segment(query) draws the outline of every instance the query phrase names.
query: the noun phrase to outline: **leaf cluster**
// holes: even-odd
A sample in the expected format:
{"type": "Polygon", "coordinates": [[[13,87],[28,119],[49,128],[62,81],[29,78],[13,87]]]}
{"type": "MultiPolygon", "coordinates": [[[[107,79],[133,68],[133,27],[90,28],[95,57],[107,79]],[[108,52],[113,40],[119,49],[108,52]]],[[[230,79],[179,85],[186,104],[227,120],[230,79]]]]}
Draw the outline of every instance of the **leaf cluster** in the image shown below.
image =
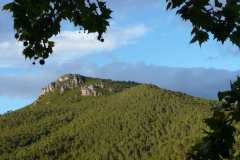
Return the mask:
{"type": "Polygon", "coordinates": [[[81,30],[83,30],[89,33],[98,32],[98,40],[103,41],[102,35],[106,31],[109,24],[108,20],[110,19],[111,10],[107,7],[105,2],[98,0],[94,1],[86,0],[25,0],[14,0],[14,1],[5,5],[3,9],[11,12],[13,17],[14,24],[14,28],[16,32],[15,37],[17,40],[23,42],[24,48],[23,53],[26,58],[33,59],[35,65],[35,60],[39,60],[40,64],[44,64],[45,61],[53,51],[54,43],[50,38],[60,33],[61,29],[61,22],[64,20],[70,21],[72,23],[81,30]]]}
{"type": "Polygon", "coordinates": [[[176,9],[176,12],[183,20],[191,22],[193,27],[192,32],[192,38],[191,43],[198,42],[200,45],[208,40],[212,33],[214,39],[223,43],[227,40],[229,40],[240,48],[240,4],[238,0],[227,0],[225,1],[219,0],[167,0],[167,9],[176,9]]]}
{"type": "Polygon", "coordinates": [[[240,77],[233,83],[231,83],[231,91],[219,92],[218,96],[221,103],[213,108],[214,113],[213,116],[205,120],[205,122],[209,128],[209,130],[206,130],[206,135],[199,144],[193,147],[193,149],[189,155],[188,159],[195,160],[203,160],[207,159],[212,160],[218,160],[229,159],[236,160],[240,158],[239,151],[239,147],[237,148],[235,147],[237,143],[237,134],[239,129],[237,124],[239,124],[240,120],[240,81],[240,77]]]}

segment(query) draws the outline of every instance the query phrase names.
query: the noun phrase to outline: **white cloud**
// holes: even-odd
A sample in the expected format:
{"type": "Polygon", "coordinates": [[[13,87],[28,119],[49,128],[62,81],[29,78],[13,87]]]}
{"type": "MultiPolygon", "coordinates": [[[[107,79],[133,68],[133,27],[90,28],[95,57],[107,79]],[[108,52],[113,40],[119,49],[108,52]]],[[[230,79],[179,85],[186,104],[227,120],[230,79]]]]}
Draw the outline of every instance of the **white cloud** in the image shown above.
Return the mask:
{"type": "MultiPolygon", "coordinates": [[[[140,25],[132,26],[124,28],[116,27],[112,26],[112,27],[104,36],[105,41],[103,43],[97,40],[97,34],[95,33],[88,34],[83,32],[75,31],[64,31],[59,35],[53,39],[56,43],[56,44],[54,52],[63,58],[62,56],[66,54],[67,57],[75,55],[79,56],[99,52],[107,51],[111,51],[120,47],[132,44],[145,35],[148,30],[146,26],[141,24],[140,25]]],[[[63,57],[66,58],[65,56],[63,57]]]]}
{"type": "Polygon", "coordinates": [[[56,43],[55,50],[56,53],[65,53],[69,54],[70,51],[70,53],[74,53],[85,54],[90,53],[104,49],[110,49],[112,48],[112,44],[107,41],[104,43],[102,43],[96,40],[97,34],[93,33],[91,34],[87,34],[82,32],[74,31],[63,31],[60,35],[53,39],[56,43]]]}
{"type": "Polygon", "coordinates": [[[14,40],[10,39],[11,40],[4,41],[0,41],[0,68],[5,67],[17,66],[21,66],[20,64],[26,63],[25,60],[24,56],[22,54],[23,48],[22,43],[20,43],[14,40]]]}
{"type": "MultiPolygon", "coordinates": [[[[57,36],[52,39],[56,42],[56,46],[54,48],[54,52],[52,56],[50,56],[54,58],[51,60],[61,62],[78,57],[89,54],[112,51],[121,47],[132,44],[145,35],[148,30],[145,25],[139,24],[141,25],[137,25],[123,28],[124,27],[117,27],[113,25],[110,29],[104,36],[105,41],[103,43],[97,40],[97,34],[95,33],[89,34],[77,31],[70,31],[66,30],[62,32],[57,36]]],[[[22,43],[17,42],[14,38],[0,41],[0,67],[21,66],[28,65],[22,53],[23,48],[22,43]]]]}
{"type": "Polygon", "coordinates": [[[4,42],[0,43],[0,47],[1,51],[3,49],[7,49],[12,45],[8,42],[4,42]]]}
{"type": "Polygon", "coordinates": [[[6,51],[8,52],[4,54],[8,56],[14,54],[19,54],[19,51],[23,48],[21,44],[18,42],[11,40],[7,40],[9,41],[0,41],[0,51],[2,52],[6,52],[6,51]]]}
{"type": "Polygon", "coordinates": [[[115,47],[117,47],[117,45],[126,45],[130,44],[136,40],[144,36],[148,30],[145,25],[138,25],[133,27],[127,28],[124,30],[120,31],[116,33],[116,37],[112,37],[112,40],[116,40],[114,41],[115,43],[115,47]]]}

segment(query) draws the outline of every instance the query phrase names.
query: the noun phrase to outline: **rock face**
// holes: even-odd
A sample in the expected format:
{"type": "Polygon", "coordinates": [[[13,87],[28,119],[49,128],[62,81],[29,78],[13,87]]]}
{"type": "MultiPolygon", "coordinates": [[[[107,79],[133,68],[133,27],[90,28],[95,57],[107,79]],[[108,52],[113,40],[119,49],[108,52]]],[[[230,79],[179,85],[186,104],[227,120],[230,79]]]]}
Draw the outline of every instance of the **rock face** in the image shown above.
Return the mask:
{"type": "Polygon", "coordinates": [[[84,96],[97,96],[97,93],[93,86],[94,85],[91,85],[87,87],[81,87],[81,95],[84,96]]]}
{"type": "Polygon", "coordinates": [[[70,89],[72,89],[78,87],[82,90],[81,91],[82,96],[97,96],[97,93],[94,86],[95,85],[91,85],[87,86],[84,82],[84,76],[83,76],[76,74],[67,74],[65,75],[64,75],[59,78],[54,82],[50,83],[47,87],[42,89],[41,95],[44,95],[51,92],[56,91],[60,91],[61,94],[63,94],[65,90],[70,89]]]}

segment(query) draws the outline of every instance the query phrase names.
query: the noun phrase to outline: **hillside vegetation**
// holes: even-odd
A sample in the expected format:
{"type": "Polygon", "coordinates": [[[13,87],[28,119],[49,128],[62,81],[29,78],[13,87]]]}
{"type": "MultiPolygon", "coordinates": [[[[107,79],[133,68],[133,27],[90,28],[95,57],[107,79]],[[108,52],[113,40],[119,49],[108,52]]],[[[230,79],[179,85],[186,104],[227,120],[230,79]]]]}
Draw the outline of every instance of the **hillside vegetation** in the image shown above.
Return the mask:
{"type": "Polygon", "coordinates": [[[187,151],[203,136],[202,129],[206,127],[202,120],[211,115],[210,109],[213,102],[190,96],[185,94],[168,91],[151,85],[134,85],[120,92],[95,97],[91,96],[80,96],[78,88],[67,90],[63,95],[55,92],[42,96],[37,103],[26,107],[20,110],[0,116],[0,160],[72,160],[166,160],[183,160],[187,151]]]}

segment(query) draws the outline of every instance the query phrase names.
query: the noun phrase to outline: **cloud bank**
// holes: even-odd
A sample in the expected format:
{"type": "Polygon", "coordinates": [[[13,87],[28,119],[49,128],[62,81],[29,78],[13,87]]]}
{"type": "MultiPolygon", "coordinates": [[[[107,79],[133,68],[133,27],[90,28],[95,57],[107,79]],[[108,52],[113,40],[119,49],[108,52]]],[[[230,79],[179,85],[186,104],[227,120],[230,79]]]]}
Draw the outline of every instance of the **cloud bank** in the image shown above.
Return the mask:
{"type": "MultiPolygon", "coordinates": [[[[74,59],[77,57],[85,56],[91,54],[99,53],[103,52],[105,53],[110,52],[119,48],[122,47],[134,44],[137,40],[145,36],[149,29],[145,25],[141,24],[136,25],[123,27],[121,28],[117,26],[113,26],[104,36],[106,42],[103,43],[97,40],[97,34],[91,33],[93,34],[88,34],[83,32],[66,30],[61,32],[59,35],[53,38],[55,42],[54,53],[52,57],[57,60],[61,60],[65,61],[68,59],[74,59]]],[[[4,67],[17,66],[25,65],[26,62],[22,53],[23,48],[21,43],[17,42],[13,39],[7,39],[0,41],[0,67],[4,67]]]]}
{"type": "Polygon", "coordinates": [[[184,92],[188,94],[200,97],[211,99],[216,99],[217,91],[228,89],[230,80],[234,80],[239,72],[232,72],[224,70],[211,69],[195,68],[176,68],[160,66],[148,65],[141,63],[134,64],[120,63],[114,63],[101,66],[89,62],[79,63],[78,64],[79,60],[74,61],[59,65],[52,64],[46,68],[41,69],[39,72],[30,74],[15,75],[0,75],[0,83],[2,87],[0,89],[0,96],[5,96],[21,98],[33,97],[37,97],[39,94],[41,89],[45,86],[50,82],[55,80],[58,77],[63,74],[70,73],[78,73],[83,75],[96,77],[103,78],[108,78],[116,80],[128,80],[135,81],[143,83],[150,83],[155,84],[162,88],[178,91],[184,92]]]}

